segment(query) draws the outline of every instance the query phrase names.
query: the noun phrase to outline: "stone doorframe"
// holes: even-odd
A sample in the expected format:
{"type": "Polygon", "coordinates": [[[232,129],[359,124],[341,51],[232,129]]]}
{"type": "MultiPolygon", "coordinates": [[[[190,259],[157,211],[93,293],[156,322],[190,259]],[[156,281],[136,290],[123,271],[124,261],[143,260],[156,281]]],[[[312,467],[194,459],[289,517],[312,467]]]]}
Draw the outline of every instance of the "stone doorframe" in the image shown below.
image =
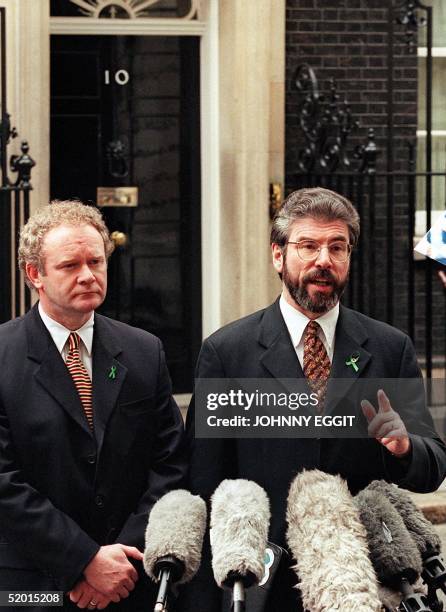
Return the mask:
{"type": "MultiPolygon", "coordinates": [[[[251,2],[236,0],[201,0],[199,19],[172,26],[166,23],[142,24],[146,19],[125,20],[124,27],[138,34],[175,35],[197,35],[201,37],[201,121],[203,338],[227,322],[269,304],[277,294],[280,286],[273,273],[269,253],[269,183],[283,183],[284,171],[285,0],[258,0],[251,2]]],[[[118,20],[83,18],[49,18],[49,0],[0,0],[0,6],[7,6],[8,109],[21,136],[29,141],[31,154],[37,163],[33,173],[32,207],[47,203],[49,196],[49,110],[50,106],[49,47],[51,33],[82,33],[99,33],[97,27],[109,29],[109,33],[132,33],[112,30],[118,20]],[[75,19],[84,26],[72,23],[75,19]]]]}

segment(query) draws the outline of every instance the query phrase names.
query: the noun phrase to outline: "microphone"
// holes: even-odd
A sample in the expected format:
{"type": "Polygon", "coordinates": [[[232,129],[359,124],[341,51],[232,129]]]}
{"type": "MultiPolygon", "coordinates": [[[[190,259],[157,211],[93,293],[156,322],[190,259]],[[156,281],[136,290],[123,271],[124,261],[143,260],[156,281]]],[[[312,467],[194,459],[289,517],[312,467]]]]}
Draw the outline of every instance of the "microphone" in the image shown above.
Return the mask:
{"type": "Polygon", "coordinates": [[[377,491],[386,496],[400,515],[407,529],[411,535],[423,559],[429,557],[433,554],[439,554],[441,551],[441,542],[440,538],[433,528],[432,523],[425,518],[423,514],[417,507],[407,492],[390,483],[375,480],[368,485],[367,489],[377,491]]]}
{"type": "Polygon", "coordinates": [[[293,567],[300,580],[298,586],[301,592],[303,608],[315,612],[323,612],[327,610],[342,610],[342,612],[379,612],[381,608],[376,577],[368,553],[365,529],[360,520],[358,510],[345,482],[339,477],[316,470],[299,473],[291,484],[288,498],[287,515],[287,542],[297,564],[293,567]]]}
{"type": "Polygon", "coordinates": [[[243,479],[223,480],[215,491],[211,499],[210,534],[212,553],[212,566],[215,580],[218,586],[232,589],[233,612],[243,612],[245,608],[245,589],[261,581],[264,573],[264,563],[270,517],[269,499],[263,488],[253,481],[243,479]]]}
{"type": "Polygon", "coordinates": [[[365,489],[354,498],[358,507],[361,520],[366,530],[369,544],[370,558],[380,581],[383,585],[400,591],[404,597],[398,610],[410,612],[432,612],[425,594],[416,593],[411,585],[417,580],[422,570],[422,562],[420,553],[404,524],[403,520],[385,495],[375,490],[365,489]]]}
{"type": "Polygon", "coordinates": [[[167,493],[155,503],[150,513],[145,536],[146,543],[143,563],[146,572],[153,581],[160,582],[154,612],[168,612],[170,586],[185,583],[191,580],[196,573],[200,565],[202,544],[206,527],[207,512],[205,502],[198,496],[194,496],[188,491],[180,489],[167,493]]]}
{"type": "Polygon", "coordinates": [[[444,560],[441,554],[441,541],[431,522],[427,519],[415,504],[407,492],[385,481],[372,481],[367,488],[381,493],[386,496],[400,515],[406,527],[420,552],[423,564],[422,575],[423,580],[428,587],[428,599],[431,607],[441,609],[436,594],[437,589],[441,589],[446,594],[446,568],[444,560]]]}

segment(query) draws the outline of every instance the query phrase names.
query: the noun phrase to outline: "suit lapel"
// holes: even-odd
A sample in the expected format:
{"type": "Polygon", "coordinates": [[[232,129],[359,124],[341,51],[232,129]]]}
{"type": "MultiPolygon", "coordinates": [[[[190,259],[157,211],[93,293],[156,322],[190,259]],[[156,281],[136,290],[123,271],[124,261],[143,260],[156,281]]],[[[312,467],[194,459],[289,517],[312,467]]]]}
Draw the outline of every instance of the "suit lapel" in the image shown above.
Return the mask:
{"type": "Polygon", "coordinates": [[[266,309],[260,325],[260,329],[258,341],[266,350],[260,359],[261,363],[270,373],[273,377],[281,379],[291,379],[304,377],[302,369],[293,346],[284,320],[280,311],[279,300],[276,300],[276,302],[266,309]]]}
{"type": "Polygon", "coordinates": [[[41,319],[36,305],[25,317],[25,321],[28,343],[28,358],[40,363],[40,367],[36,370],[35,375],[36,380],[47,392],[88,435],[92,438],[92,433],[89,427],[77,390],[60,353],[41,319]]]}
{"type": "Polygon", "coordinates": [[[353,384],[363,373],[372,356],[363,346],[368,337],[367,333],[353,311],[341,306],[339,317],[336,329],[335,344],[335,348],[331,372],[327,388],[326,407],[326,412],[333,410],[338,402],[340,397],[345,397],[353,384]],[[346,364],[350,361],[352,357],[356,359],[356,369],[351,365],[346,364]]]}
{"type": "Polygon", "coordinates": [[[106,327],[106,323],[100,315],[95,314],[95,327],[93,345],[93,411],[96,437],[99,455],[101,450],[108,421],[114,409],[124,381],[127,374],[127,368],[118,361],[117,357],[122,351],[111,330],[106,327]]]}

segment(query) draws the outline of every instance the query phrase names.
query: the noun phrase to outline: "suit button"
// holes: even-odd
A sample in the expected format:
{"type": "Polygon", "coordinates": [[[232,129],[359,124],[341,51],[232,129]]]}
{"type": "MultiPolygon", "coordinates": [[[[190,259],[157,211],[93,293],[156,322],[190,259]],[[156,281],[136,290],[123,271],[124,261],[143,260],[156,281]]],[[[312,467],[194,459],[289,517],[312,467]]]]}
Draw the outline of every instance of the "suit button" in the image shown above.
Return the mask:
{"type": "Polygon", "coordinates": [[[106,541],[107,543],[111,543],[115,541],[117,534],[117,528],[113,527],[112,527],[109,531],[106,537],[106,541]]]}
{"type": "Polygon", "coordinates": [[[101,508],[104,507],[105,503],[105,500],[103,495],[97,495],[94,501],[97,507],[101,508]]]}
{"type": "Polygon", "coordinates": [[[96,462],[96,455],[92,454],[87,456],[87,461],[90,465],[94,465],[96,462]]]}

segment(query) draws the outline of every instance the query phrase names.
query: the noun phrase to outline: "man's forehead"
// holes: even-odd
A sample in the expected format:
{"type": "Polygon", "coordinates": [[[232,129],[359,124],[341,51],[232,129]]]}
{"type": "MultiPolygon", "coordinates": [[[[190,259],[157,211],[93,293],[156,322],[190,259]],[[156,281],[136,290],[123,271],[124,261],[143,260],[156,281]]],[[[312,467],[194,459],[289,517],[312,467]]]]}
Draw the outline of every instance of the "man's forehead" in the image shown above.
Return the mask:
{"type": "Polygon", "coordinates": [[[318,235],[319,236],[325,236],[336,235],[348,237],[349,233],[348,225],[345,221],[338,219],[334,219],[330,220],[325,218],[301,217],[294,222],[291,227],[290,236],[295,237],[298,235],[308,235],[310,237],[318,235]]]}
{"type": "Polygon", "coordinates": [[[67,223],[61,223],[48,230],[44,237],[43,243],[58,241],[66,242],[65,241],[74,243],[84,241],[85,239],[96,240],[99,242],[104,242],[100,233],[92,224],[84,223],[78,225],[67,223]]]}
{"type": "Polygon", "coordinates": [[[62,223],[50,229],[46,234],[43,239],[41,250],[41,255],[46,259],[49,257],[59,260],[68,257],[82,249],[83,252],[86,249],[91,252],[96,253],[98,256],[103,254],[105,249],[103,239],[100,233],[93,225],[89,224],[75,225],[62,223]]]}

